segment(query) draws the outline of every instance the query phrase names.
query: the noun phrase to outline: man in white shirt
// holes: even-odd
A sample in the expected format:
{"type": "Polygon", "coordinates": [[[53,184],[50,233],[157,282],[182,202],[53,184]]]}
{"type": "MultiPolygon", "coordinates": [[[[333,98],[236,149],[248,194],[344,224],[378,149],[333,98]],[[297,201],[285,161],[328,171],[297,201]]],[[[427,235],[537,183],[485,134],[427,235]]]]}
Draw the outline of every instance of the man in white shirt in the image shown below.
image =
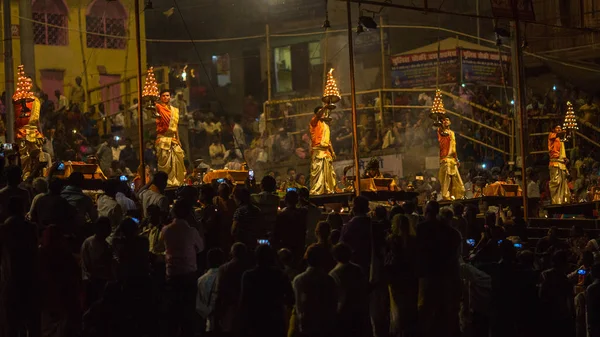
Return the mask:
{"type": "Polygon", "coordinates": [[[128,214],[128,212],[137,210],[137,208],[135,202],[129,198],[122,192],[123,190],[123,185],[122,183],[120,187],[120,191],[116,194],[115,198],[117,202],[121,207],[123,212],[123,214],[128,214]]]}
{"type": "Polygon", "coordinates": [[[154,205],[158,206],[162,214],[166,215],[169,211],[169,202],[168,198],[163,194],[167,186],[168,176],[165,172],[159,171],[154,175],[152,183],[148,187],[144,188],[138,193],[138,197],[142,204],[142,210],[145,218],[148,216],[147,211],[149,205],[154,205]]]}
{"type": "Polygon", "coordinates": [[[205,321],[205,327],[204,331],[210,332],[215,330],[215,321],[214,312],[216,295],[216,284],[219,268],[224,263],[224,254],[222,250],[218,248],[213,248],[207,252],[207,259],[208,269],[205,274],[200,277],[197,282],[196,311],[205,321]]]}
{"type": "Polygon", "coordinates": [[[431,107],[432,105],[432,100],[431,96],[427,95],[429,94],[425,92],[423,93],[421,93],[418,97],[418,102],[422,105],[427,107],[431,107]]]}
{"type": "Polygon", "coordinates": [[[65,112],[68,110],[69,104],[68,99],[62,94],[61,93],[59,89],[55,90],[55,95],[57,99],[57,106],[58,106],[56,111],[59,112],[65,112]]]}
{"type": "Polygon", "coordinates": [[[85,297],[86,307],[88,307],[98,299],[102,293],[107,282],[114,278],[113,271],[113,255],[111,247],[106,240],[111,232],[111,226],[109,218],[100,218],[95,224],[95,234],[87,238],[83,243],[81,247],[81,264],[82,276],[85,286],[85,297]]]}
{"type": "Polygon", "coordinates": [[[131,115],[131,125],[134,126],[138,125],[138,114],[137,116],[138,110],[138,100],[136,97],[134,100],[133,98],[133,103],[128,109],[128,110],[131,115]]]}
{"type": "Polygon", "coordinates": [[[180,330],[182,336],[192,336],[196,317],[195,312],[196,308],[195,297],[197,289],[197,280],[196,276],[197,266],[197,255],[204,250],[204,244],[197,230],[189,226],[186,219],[192,210],[192,205],[183,199],[173,205],[173,213],[175,217],[172,223],[162,228],[162,238],[165,248],[166,276],[168,283],[173,294],[173,307],[169,310],[171,317],[169,327],[173,329],[169,335],[174,336],[180,330]]]}
{"type": "Polygon", "coordinates": [[[111,148],[112,152],[112,160],[115,161],[119,161],[121,152],[125,147],[125,145],[119,145],[120,136],[115,136],[113,140],[111,148]]]}
{"type": "Polygon", "coordinates": [[[242,153],[245,148],[246,148],[246,144],[244,131],[241,125],[240,124],[241,120],[241,116],[237,115],[231,119],[231,123],[233,126],[233,131],[234,145],[236,150],[240,150],[242,153]]]}
{"type": "Polygon", "coordinates": [[[114,136],[115,135],[121,135],[124,129],[125,125],[125,115],[127,112],[124,104],[120,104],[119,107],[119,112],[112,117],[111,124],[111,130],[114,136]]]}
{"type": "Polygon", "coordinates": [[[182,92],[177,92],[176,99],[171,101],[171,105],[179,109],[178,131],[179,135],[179,139],[186,154],[191,155],[190,146],[190,141],[189,130],[188,128],[193,126],[193,119],[188,112],[187,107],[187,103],[184,99],[182,92]]]}
{"type": "Polygon", "coordinates": [[[118,191],[119,185],[119,181],[116,179],[110,179],[105,182],[104,192],[106,192],[98,198],[97,202],[98,216],[101,217],[106,217],[110,220],[112,229],[111,234],[107,240],[112,243],[112,239],[118,227],[123,219],[124,214],[122,208],[118,203],[116,199],[116,195],[118,191]]]}

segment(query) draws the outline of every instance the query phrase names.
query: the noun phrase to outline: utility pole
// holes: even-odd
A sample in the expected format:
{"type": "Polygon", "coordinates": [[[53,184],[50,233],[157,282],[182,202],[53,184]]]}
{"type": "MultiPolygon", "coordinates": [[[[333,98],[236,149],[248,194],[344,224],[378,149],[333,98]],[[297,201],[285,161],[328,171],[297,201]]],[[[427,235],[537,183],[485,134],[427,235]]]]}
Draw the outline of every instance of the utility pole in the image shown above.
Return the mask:
{"type": "Polygon", "coordinates": [[[139,151],[140,165],[141,169],[138,169],[141,178],[142,184],[146,184],[146,173],[144,155],[144,124],[143,111],[142,90],[143,86],[142,81],[142,55],[141,46],[140,1],[142,0],[134,0],[135,20],[135,39],[136,45],[137,67],[137,88],[138,108],[137,106],[138,113],[139,151]]]}
{"type": "Polygon", "coordinates": [[[352,120],[353,138],[354,171],[355,173],[354,188],[356,197],[360,195],[360,176],[359,153],[358,142],[357,119],[356,100],[355,77],[353,46],[353,34],[352,25],[351,6],[351,2],[347,0],[347,27],[348,41],[349,63],[350,71],[351,97],[351,109],[352,113],[351,116],[352,120]]]}
{"type": "Polygon", "coordinates": [[[479,19],[480,11],[480,0],[475,0],[476,2],[476,11],[477,19],[476,17],[477,33],[477,41],[479,45],[481,45],[480,32],[480,17],[479,19]]]}
{"type": "Polygon", "coordinates": [[[24,66],[27,76],[31,77],[34,90],[38,87],[36,82],[37,74],[35,64],[34,42],[34,38],[32,16],[32,0],[19,0],[19,24],[20,42],[21,62],[24,66]]]}
{"type": "Polygon", "coordinates": [[[12,98],[14,91],[14,76],[13,61],[12,38],[10,0],[3,0],[3,13],[4,43],[4,55],[5,77],[5,112],[7,117],[6,130],[6,142],[10,143],[14,143],[14,107],[12,103],[12,98]]]}
{"type": "Polygon", "coordinates": [[[528,219],[528,199],[527,192],[526,159],[528,154],[525,137],[528,135],[525,115],[526,111],[525,92],[525,86],[523,72],[522,45],[521,32],[519,18],[519,13],[517,7],[518,0],[512,0],[513,20],[511,23],[511,45],[513,73],[513,92],[515,100],[515,115],[517,122],[517,126],[518,132],[515,133],[519,146],[517,152],[520,156],[520,160],[522,179],[522,190],[524,217],[526,222],[528,219]]]}

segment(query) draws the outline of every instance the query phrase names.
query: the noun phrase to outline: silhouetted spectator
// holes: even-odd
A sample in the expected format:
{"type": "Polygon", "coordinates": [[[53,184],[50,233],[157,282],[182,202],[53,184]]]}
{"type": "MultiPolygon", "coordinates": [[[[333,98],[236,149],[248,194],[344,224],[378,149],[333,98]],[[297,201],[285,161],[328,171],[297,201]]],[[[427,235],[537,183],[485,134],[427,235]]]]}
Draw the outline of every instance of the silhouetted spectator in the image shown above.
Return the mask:
{"type": "Polygon", "coordinates": [[[272,232],[276,224],[277,215],[280,204],[280,198],[275,193],[277,188],[275,179],[270,176],[264,176],[261,182],[261,187],[262,191],[260,193],[252,195],[252,203],[260,209],[260,213],[262,220],[258,227],[257,227],[259,237],[264,237],[267,233],[272,232]]]}
{"type": "Polygon", "coordinates": [[[234,195],[234,199],[238,207],[234,213],[233,222],[231,229],[231,233],[235,242],[242,242],[248,249],[253,250],[257,244],[257,239],[261,237],[259,233],[259,227],[261,222],[266,220],[261,215],[261,210],[256,206],[251,203],[250,197],[250,192],[245,188],[236,188],[234,195]]]}
{"type": "Polygon", "coordinates": [[[390,313],[390,330],[392,336],[414,336],[416,332],[417,322],[418,282],[416,267],[416,256],[417,252],[416,237],[411,234],[411,227],[409,219],[404,215],[396,215],[392,220],[392,226],[391,233],[386,240],[385,268],[386,274],[386,278],[389,284],[391,308],[390,313]]]}
{"type": "Polygon", "coordinates": [[[65,199],[61,197],[61,192],[63,185],[63,181],[58,178],[54,177],[50,179],[49,186],[49,192],[38,199],[31,214],[31,220],[36,223],[41,231],[51,224],[60,226],[63,233],[66,234],[71,234],[75,228],[73,218],[75,210],[65,199]]]}
{"type": "Polygon", "coordinates": [[[291,251],[287,248],[283,248],[278,251],[278,259],[280,264],[283,268],[283,272],[288,278],[290,282],[300,273],[295,267],[294,257],[291,251]]]}
{"type": "Polygon", "coordinates": [[[166,226],[162,229],[162,233],[166,251],[166,275],[168,284],[171,288],[173,299],[173,307],[171,308],[170,331],[174,336],[180,328],[182,336],[192,336],[194,326],[195,296],[197,288],[197,255],[204,250],[204,244],[196,229],[192,228],[184,219],[190,214],[191,206],[186,200],[181,200],[176,202],[173,208],[173,213],[175,217],[172,223],[166,226]]]}
{"type": "Polygon", "coordinates": [[[292,283],[295,295],[296,303],[294,311],[299,333],[303,336],[309,336],[322,337],[329,336],[335,332],[335,319],[337,310],[336,283],[327,273],[323,267],[329,253],[322,247],[314,244],[308,247],[305,258],[308,266],[307,270],[296,277],[292,283]]]}
{"type": "Polygon", "coordinates": [[[243,243],[237,242],[232,245],[231,250],[231,260],[219,268],[216,287],[215,310],[215,330],[222,333],[231,334],[238,332],[239,312],[239,302],[241,291],[241,282],[244,272],[249,269],[247,248],[243,243]]]}
{"type": "Polygon", "coordinates": [[[287,248],[293,253],[293,263],[298,264],[301,260],[304,252],[306,233],[306,210],[302,208],[297,208],[298,200],[298,193],[294,191],[290,191],[286,193],[285,200],[286,207],[277,215],[277,221],[273,233],[273,245],[278,248],[287,248]]]}
{"type": "Polygon", "coordinates": [[[341,242],[350,246],[353,252],[352,262],[356,263],[365,271],[370,271],[372,249],[371,248],[371,220],[368,215],[369,211],[369,205],[368,200],[364,197],[360,196],[353,199],[353,207],[352,209],[354,216],[342,229],[341,242]]]}
{"type": "Polygon", "coordinates": [[[240,297],[240,303],[241,331],[244,336],[286,336],[286,322],[284,314],[286,307],[291,307],[294,303],[294,296],[290,282],[284,273],[275,267],[275,252],[267,245],[259,245],[256,250],[256,258],[257,264],[255,268],[245,272],[242,278],[242,285],[240,297]]]}
{"type": "Polygon", "coordinates": [[[40,292],[38,278],[38,250],[37,229],[35,224],[26,221],[24,215],[23,201],[17,197],[13,197],[6,201],[8,219],[0,227],[0,250],[1,254],[0,267],[2,274],[0,281],[0,330],[7,336],[17,336],[28,332],[30,336],[40,336],[40,292]]]}
{"type": "Polygon", "coordinates": [[[600,337],[600,264],[595,264],[592,268],[592,275],[595,279],[591,285],[587,287],[586,292],[586,298],[587,308],[586,312],[587,316],[587,328],[589,337],[600,337]]]}
{"type": "Polygon", "coordinates": [[[137,222],[131,218],[125,218],[119,226],[113,238],[112,245],[117,268],[116,276],[119,281],[127,285],[131,284],[137,286],[146,282],[149,276],[149,266],[150,260],[149,245],[147,237],[139,236],[139,231],[137,222]]]}
{"type": "Polygon", "coordinates": [[[69,251],[67,242],[59,226],[50,225],[43,232],[40,248],[40,271],[42,326],[42,335],[47,336],[77,336],[80,330],[81,314],[80,304],[81,272],[78,263],[69,251]]]}
{"type": "Polygon", "coordinates": [[[124,216],[124,213],[121,207],[116,200],[116,195],[118,191],[119,185],[119,181],[116,179],[108,179],[104,184],[104,194],[98,197],[97,204],[98,216],[107,217],[111,221],[112,232],[108,242],[112,242],[112,239],[124,216]]]}
{"type": "Polygon", "coordinates": [[[197,284],[196,307],[196,311],[204,321],[201,325],[202,331],[211,332],[215,330],[215,313],[216,283],[219,267],[224,263],[225,255],[221,249],[217,248],[213,248],[208,251],[207,256],[207,271],[198,279],[197,284]]]}
{"type": "Polygon", "coordinates": [[[146,212],[149,205],[157,205],[161,212],[168,213],[169,211],[169,202],[168,198],[164,195],[168,180],[168,176],[166,172],[158,171],[154,176],[152,182],[149,186],[145,186],[138,194],[138,198],[142,204],[142,208],[144,212],[144,217],[149,216],[146,212]]]}
{"type": "MultiPolygon", "coordinates": [[[[303,187],[298,190],[299,198],[299,206],[307,210],[306,223],[306,232],[307,230],[306,244],[309,245],[317,242],[317,238],[315,236],[315,230],[318,223],[322,215],[321,211],[317,206],[310,202],[309,197],[310,199],[309,190],[305,187],[303,187]]],[[[339,224],[341,229],[341,224],[339,224]]]]}
{"type": "Polygon", "coordinates": [[[31,213],[38,199],[47,194],[48,192],[48,180],[44,177],[39,177],[33,180],[33,187],[35,194],[36,194],[32,200],[31,206],[30,206],[28,214],[28,218],[30,219],[31,217],[31,213]]]}
{"type": "Polygon", "coordinates": [[[85,289],[85,302],[87,308],[100,297],[100,295],[108,282],[114,279],[113,268],[113,253],[111,248],[106,240],[111,233],[111,227],[110,220],[105,217],[100,217],[95,224],[95,234],[86,239],[83,243],[81,249],[81,261],[82,277],[85,289]]]}
{"type": "Polygon", "coordinates": [[[83,193],[83,189],[84,177],[82,173],[78,172],[73,172],[69,177],[66,186],[60,194],[72,207],[74,207],[77,213],[77,224],[83,225],[87,223],[94,223],[98,217],[98,213],[93,201],[90,197],[83,193]]]}
{"type": "Polygon", "coordinates": [[[219,214],[218,233],[218,237],[219,247],[225,252],[229,251],[233,242],[231,234],[231,228],[233,221],[233,217],[237,206],[235,202],[231,197],[231,187],[226,183],[221,183],[218,187],[216,196],[213,201],[219,214]]]}
{"type": "Polygon", "coordinates": [[[558,250],[552,256],[552,260],[553,268],[544,271],[541,276],[541,282],[539,294],[545,322],[544,327],[546,336],[567,337],[572,337],[575,333],[574,316],[575,318],[573,286],[566,277],[568,265],[567,257],[567,252],[563,250],[558,250]]]}
{"type": "Polygon", "coordinates": [[[23,209],[27,210],[29,209],[31,197],[28,191],[19,187],[22,180],[22,170],[17,166],[10,166],[3,169],[6,177],[7,186],[0,190],[0,222],[4,222],[8,217],[10,212],[8,209],[9,198],[18,196],[23,204],[23,209]]]}
{"type": "Polygon", "coordinates": [[[460,297],[459,248],[461,243],[460,234],[454,229],[437,219],[439,211],[439,203],[430,200],[427,204],[425,211],[425,221],[417,225],[417,271],[419,278],[419,317],[420,333],[424,336],[456,336],[459,332],[458,316],[460,297]]]}
{"type": "Polygon", "coordinates": [[[560,239],[557,226],[553,226],[548,230],[547,235],[540,239],[537,244],[535,250],[536,258],[541,259],[542,270],[551,267],[551,258],[554,253],[560,250],[564,249],[568,249],[567,243],[560,239]]]}
{"type": "Polygon", "coordinates": [[[333,256],[337,263],[336,267],[328,273],[336,283],[337,295],[337,326],[335,333],[341,336],[371,336],[372,332],[369,316],[369,285],[367,273],[359,266],[351,262],[352,252],[348,245],[341,243],[333,247],[333,256]]]}

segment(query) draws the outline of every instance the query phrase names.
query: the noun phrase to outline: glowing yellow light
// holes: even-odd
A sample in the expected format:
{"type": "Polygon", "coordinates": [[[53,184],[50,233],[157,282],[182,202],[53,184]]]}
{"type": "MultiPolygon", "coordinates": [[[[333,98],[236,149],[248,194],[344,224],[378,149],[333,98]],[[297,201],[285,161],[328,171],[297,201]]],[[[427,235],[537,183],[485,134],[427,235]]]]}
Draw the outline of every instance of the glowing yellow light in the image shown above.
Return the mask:
{"type": "Polygon", "coordinates": [[[443,115],[445,114],[445,110],[442,99],[441,90],[437,88],[436,93],[432,105],[431,113],[434,114],[438,114],[443,115]]]}
{"type": "Polygon", "coordinates": [[[159,94],[158,85],[154,74],[153,67],[150,67],[147,72],[147,74],[144,87],[142,93],[142,97],[154,97],[158,98],[159,94]]]}
{"type": "Polygon", "coordinates": [[[17,72],[17,84],[15,92],[13,95],[13,101],[17,101],[24,100],[30,101],[34,99],[34,95],[31,90],[32,86],[32,80],[25,75],[24,66],[19,64],[17,72]]]}
{"type": "Polygon", "coordinates": [[[326,84],[323,95],[323,102],[330,103],[334,103],[338,102],[341,98],[340,92],[337,86],[337,84],[333,76],[334,69],[332,67],[327,74],[327,79],[326,84]]]}
{"type": "Polygon", "coordinates": [[[578,126],[576,118],[574,112],[573,106],[571,102],[567,102],[567,109],[564,122],[563,125],[563,129],[566,131],[571,131],[578,130],[578,126]]]}

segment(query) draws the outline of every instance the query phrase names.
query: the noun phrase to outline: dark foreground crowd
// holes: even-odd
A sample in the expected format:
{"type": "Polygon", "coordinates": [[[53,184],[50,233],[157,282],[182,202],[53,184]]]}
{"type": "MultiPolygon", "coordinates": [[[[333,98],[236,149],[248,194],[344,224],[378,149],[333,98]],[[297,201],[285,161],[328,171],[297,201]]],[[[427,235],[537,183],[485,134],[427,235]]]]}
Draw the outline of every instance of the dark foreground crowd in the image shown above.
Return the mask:
{"type": "Polygon", "coordinates": [[[274,177],[263,177],[259,192],[226,183],[180,188],[172,204],[165,194],[167,175],[159,171],[149,184],[133,192],[126,183],[108,179],[100,196],[83,192],[83,175],[74,172],[67,180],[53,178],[22,182],[20,168],[12,166],[5,168],[6,186],[0,193],[0,336],[84,336],[103,337],[134,336],[356,336],[395,337],[484,336],[600,336],[600,292],[598,242],[576,227],[568,241],[558,238],[555,228],[535,244],[527,238],[527,229],[519,211],[486,213],[482,220],[476,207],[457,203],[441,209],[437,202],[429,202],[421,215],[413,203],[370,209],[368,199],[355,197],[349,214],[325,213],[309,201],[307,189],[288,190],[281,209],[274,177]]]}

